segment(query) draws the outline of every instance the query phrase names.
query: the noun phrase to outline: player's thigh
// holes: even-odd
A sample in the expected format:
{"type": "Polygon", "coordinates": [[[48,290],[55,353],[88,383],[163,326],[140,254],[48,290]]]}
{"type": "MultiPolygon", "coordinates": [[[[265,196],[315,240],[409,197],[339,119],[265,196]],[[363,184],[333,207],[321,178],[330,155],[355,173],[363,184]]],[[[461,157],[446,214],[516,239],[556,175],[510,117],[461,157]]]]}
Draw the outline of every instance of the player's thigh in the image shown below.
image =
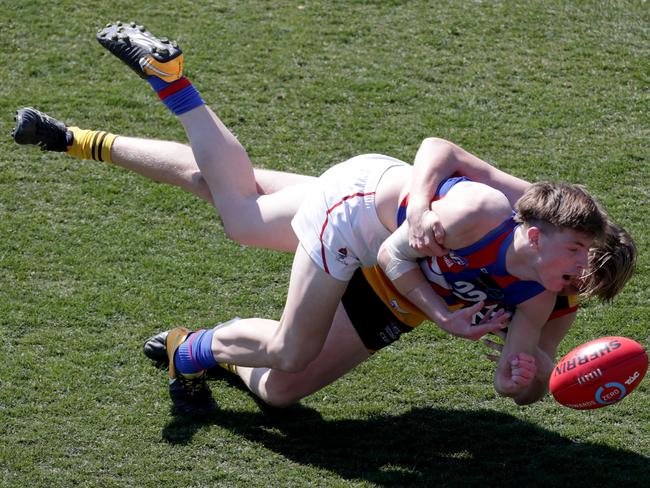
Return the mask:
{"type": "Polygon", "coordinates": [[[295,252],[298,241],[291,224],[292,220],[305,197],[312,189],[312,183],[307,183],[289,186],[270,195],[256,195],[252,197],[235,196],[229,199],[222,199],[219,209],[225,231],[229,238],[239,243],[254,247],[259,247],[290,252],[295,252]]]}
{"type": "Polygon", "coordinates": [[[313,180],[305,183],[288,186],[272,194],[260,196],[258,200],[259,212],[259,220],[263,226],[263,231],[259,233],[264,235],[267,240],[271,234],[275,244],[275,249],[279,249],[291,252],[295,252],[298,245],[298,240],[296,236],[291,223],[298,209],[307,195],[313,190],[314,184],[313,180]]]}
{"type": "Polygon", "coordinates": [[[339,305],[323,348],[317,356],[304,370],[297,373],[288,373],[276,370],[270,370],[265,382],[265,390],[271,404],[288,405],[323,388],[346,374],[362,362],[369,358],[370,354],[359,337],[343,306],[339,305]]]}
{"type": "Polygon", "coordinates": [[[314,181],[307,182],[288,186],[273,193],[260,196],[257,201],[257,205],[259,206],[261,215],[264,219],[272,221],[282,221],[290,224],[298,209],[308,195],[312,194],[317,183],[314,181]]]}
{"type": "Polygon", "coordinates": [[[314,359],[324,344],[330,329],[340,300],[346,288],[348,283],[334,278],[327,273],[311,259],[302,246],[298,246],[292,268],[287,299],[278,330],[271,346],[276,354],[286,354],[289,360],[310,361],[314,359]]]}
{"type": "Polygon", "coordinates": [[[306,183],[308,184],[317,182],[317,177],[293,173],[262,169],[255,168],[254,171],[255,178],[260,194],[271,194],[288,187],[306,183]]]}

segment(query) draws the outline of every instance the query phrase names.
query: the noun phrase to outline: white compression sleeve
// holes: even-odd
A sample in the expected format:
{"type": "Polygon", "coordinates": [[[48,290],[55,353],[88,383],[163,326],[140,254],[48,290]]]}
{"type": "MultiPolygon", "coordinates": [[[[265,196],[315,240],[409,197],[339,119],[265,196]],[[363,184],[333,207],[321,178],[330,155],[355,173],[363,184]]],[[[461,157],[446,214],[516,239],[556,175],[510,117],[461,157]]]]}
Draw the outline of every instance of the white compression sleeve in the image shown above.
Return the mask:
{"type": "Polygon", "coordinates": [[[387,238],[382,245],[383,250],[388,257],[388,261],[384,260],[381,264],[388,278],[393,281],[410,271],[418,268],[417,259],[425,256],[416,251],[409,245],[408,238],[408,223],[405,221],[396,231],[387,238]]]}

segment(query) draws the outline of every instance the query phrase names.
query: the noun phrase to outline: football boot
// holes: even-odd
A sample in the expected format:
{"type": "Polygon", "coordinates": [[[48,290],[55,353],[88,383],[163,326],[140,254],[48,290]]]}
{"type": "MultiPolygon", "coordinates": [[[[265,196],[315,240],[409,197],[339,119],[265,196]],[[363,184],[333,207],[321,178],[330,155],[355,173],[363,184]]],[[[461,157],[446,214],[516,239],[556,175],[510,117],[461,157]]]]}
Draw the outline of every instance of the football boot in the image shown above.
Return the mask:
{"type": "Polygon", "coordinates": [[[44,151],[50,151],[65,152],[68,146],[72,144],[73,140],[73,135],[64,123],[49,116],[33,108],[25,107],[17,111],[15,117],[16,124],[12,132],[12,136],[16,143],[24,145],[38,145],[44,151]]]}
{"type": "Polygon", "coordinates": [[[126,64],[140,76],[145,79],[152,75],[170,83],[182,77],[183,65],[183,55],[177,43],[166,38],[157,38],[142,25],[138,25],[134,22],[126,23],[119,22],[108,24],[97,33],[96,37],[100,44],[126,64]]]}
{"type": "MultiPolygon", "coordinates": [[[[145,356],[155,363],[155,366],[159,368],[167,368],[169,364],[169,358],[167,354],[166,340],[169,333],[169,331],[163,331],[149,338],[144,342],[143,349],[145,356]]],[[[222,379],[226,369],[220,366],[216,366],[206,370],[206,378],[209,380],[222,379]]],[[[227,370],[233,372],[232,367],[227,370]]]]}
{"type": "Polygon", "coordinates": [[[184,343],[191,334],[191,331],[183,327],[178,327],[168,332],[165,340],[165,344],[169,365],[169,392],[174,406],[177,412],[183,414],[204,414],[216,410],[216,404],[206,380],[207,376],[205,370],[196,373],[188,374],[183,374],[176,370],[174,362],[174,355],[179,346],[184,343]]]}
{"type": "Polygon", "coordinates": [[[149,338],[144,342],[143,351],[146,357],[155,362],[158,367],[164,367],[166,368],[169,363],[166,346],[166,341],[169,331],[163,331],[149,338]]]}

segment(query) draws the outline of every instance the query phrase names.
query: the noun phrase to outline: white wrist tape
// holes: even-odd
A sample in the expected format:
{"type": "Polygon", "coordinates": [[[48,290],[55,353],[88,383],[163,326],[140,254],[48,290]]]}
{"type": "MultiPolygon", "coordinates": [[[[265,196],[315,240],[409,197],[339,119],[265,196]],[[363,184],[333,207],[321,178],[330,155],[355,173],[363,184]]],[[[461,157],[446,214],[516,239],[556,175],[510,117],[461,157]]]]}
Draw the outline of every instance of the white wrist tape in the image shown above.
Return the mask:
{"type": "Polygon", "coordinates": [[[393,281],[410,271],[419,267],[416,260],[424,255],[416,251],[409,245],[408,238],[408,223],[405,221],[382,245],[384,251],[389,258],[388,262],[384,264],[383,269],[388,278],[393,281]]]}

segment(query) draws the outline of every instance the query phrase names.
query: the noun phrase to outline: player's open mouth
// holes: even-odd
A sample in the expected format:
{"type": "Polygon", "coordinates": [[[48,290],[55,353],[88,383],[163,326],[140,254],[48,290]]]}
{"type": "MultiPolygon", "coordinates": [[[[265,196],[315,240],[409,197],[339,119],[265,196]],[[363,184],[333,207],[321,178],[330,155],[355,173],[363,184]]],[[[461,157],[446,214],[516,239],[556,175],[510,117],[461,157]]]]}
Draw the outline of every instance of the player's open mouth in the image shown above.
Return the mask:
{"type": "Polygon", "coordinates": [[[572,279],[572,276],[568,275],[569,274],[565,274],[561,276],[563,277],[562,278],[565,282],[570,283],[572,279]]]}

